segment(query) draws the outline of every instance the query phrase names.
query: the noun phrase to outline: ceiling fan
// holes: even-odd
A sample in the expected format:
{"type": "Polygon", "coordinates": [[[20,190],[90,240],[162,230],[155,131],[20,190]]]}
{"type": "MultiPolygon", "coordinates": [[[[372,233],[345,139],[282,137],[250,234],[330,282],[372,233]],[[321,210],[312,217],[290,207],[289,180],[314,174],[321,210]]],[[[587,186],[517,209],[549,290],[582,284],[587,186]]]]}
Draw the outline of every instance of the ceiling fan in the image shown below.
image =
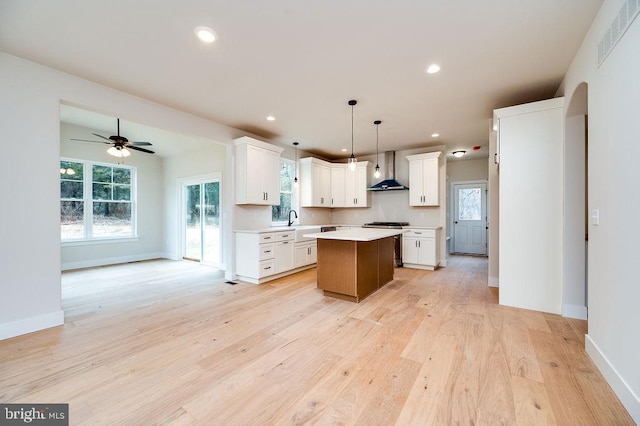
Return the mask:
{"type": "Polygon", "coordinates": [[[140,147],[143,146],[151,146],[151,142],[136,142],[130,141],[126,138],[120,135],[120,131],[119,118],[117,120],[117,135],[106,137],[96,133],[91,133],[100,138],[104,139],[104,141],[99,141],[80,139],[72,139],[70,140],[77,141],[108,144],[112,146],[106,151],[110,154],[117,157],[125,157],[130,155],[129,149],[135,150],[151,154],[156,152],[140,147]]]}

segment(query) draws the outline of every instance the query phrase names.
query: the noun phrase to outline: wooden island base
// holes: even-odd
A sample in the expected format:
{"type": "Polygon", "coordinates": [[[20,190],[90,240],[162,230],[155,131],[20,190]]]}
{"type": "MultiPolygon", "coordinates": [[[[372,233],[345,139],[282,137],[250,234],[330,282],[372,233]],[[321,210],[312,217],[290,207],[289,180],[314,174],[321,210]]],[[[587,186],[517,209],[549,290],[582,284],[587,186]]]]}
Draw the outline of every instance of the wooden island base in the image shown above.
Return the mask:
{"type": "Polygon", "coordinates": [[[324,295],[354,302],[359,302],[384,285],[393,280],[394,270],[394,237],[389,237],[370,241],[359,241],[328,239],[318,239],[317,244],[318,253],[317,272],[317,287],[323,290],[324,295]]]}

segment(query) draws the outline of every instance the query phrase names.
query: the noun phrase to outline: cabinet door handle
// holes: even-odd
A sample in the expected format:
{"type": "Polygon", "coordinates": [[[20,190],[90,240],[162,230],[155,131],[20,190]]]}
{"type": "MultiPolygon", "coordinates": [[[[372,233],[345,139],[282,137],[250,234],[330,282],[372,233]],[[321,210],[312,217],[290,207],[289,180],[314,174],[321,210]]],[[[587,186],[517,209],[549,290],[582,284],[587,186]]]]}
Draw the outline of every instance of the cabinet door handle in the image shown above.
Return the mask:
{"type": "Polygon", "coordinates": [[[311,253],[311,249],[309,246],[307,249],[307,254],[310,255],[311,253]]]}
{"type": "Polygon", "coordinates": [[[272,238],[269,236],[266,237],[264,237],[265,240],[270,239],[272,238]]]}
{"type": "Polygon", "coordinates": [[[267,250],[265,251],[263,252],[265,253],[271,253],[271,250],[267,250]]]}
{"type": "Polygon", "coordinates": [[[283,244],[288,244],[289,242],[288,241],[284,241],[284,242],[281,243],[283,244]]]}
{"type": "Polygon", "coordinates": [[[271,269],[270,265],[269,267],[262,268],[265,270],[271,269]]]}

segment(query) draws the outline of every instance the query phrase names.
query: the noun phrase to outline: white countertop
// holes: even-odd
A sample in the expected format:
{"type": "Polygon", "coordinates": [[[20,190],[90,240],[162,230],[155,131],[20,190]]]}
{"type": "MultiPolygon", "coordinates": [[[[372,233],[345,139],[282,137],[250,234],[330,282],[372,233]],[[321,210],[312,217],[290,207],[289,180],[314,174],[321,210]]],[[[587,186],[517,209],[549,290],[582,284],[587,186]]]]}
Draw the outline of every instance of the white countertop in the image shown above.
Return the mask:
{"type": "Polygon", "coordinates": [[[342,230],[319,233],[307,234],[303,236],[308,238],[327,239],[354,241],[372,241],[401,234],[407,231],[406,230],[400,229],[390,229],[368,228],[354,228],[342,230]]]}

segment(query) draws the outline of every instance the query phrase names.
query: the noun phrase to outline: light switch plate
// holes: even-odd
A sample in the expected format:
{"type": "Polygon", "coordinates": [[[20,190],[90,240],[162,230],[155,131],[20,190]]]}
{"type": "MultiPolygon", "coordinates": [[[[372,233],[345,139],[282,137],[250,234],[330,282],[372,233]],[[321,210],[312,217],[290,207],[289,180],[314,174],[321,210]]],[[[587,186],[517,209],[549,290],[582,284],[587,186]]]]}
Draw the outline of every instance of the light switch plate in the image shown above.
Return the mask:
{"type": "Polygon", "coordinates": [[[594,209],[593,208],[591,217],[592,221],[592,225],[595,226],[599,226],[599,211],[598,209],[594,209]]]}

